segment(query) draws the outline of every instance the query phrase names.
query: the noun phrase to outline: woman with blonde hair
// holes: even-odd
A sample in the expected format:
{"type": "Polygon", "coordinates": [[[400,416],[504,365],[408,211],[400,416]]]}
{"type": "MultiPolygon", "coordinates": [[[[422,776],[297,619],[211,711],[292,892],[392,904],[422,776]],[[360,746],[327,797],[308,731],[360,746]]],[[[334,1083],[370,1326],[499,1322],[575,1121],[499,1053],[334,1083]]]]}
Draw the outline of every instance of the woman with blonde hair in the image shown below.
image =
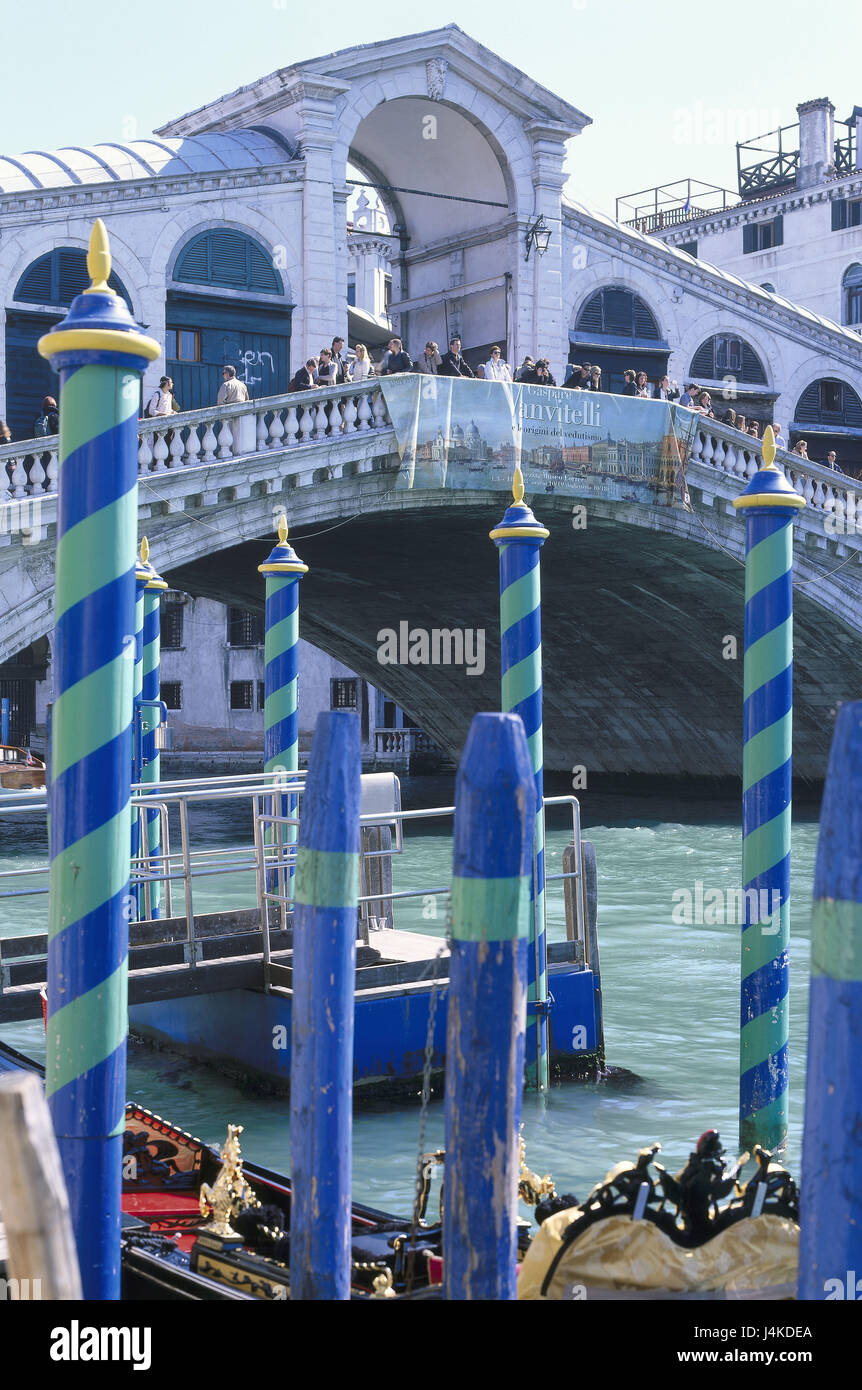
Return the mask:
{"type": "Polygon", "coordinates": [[[354,347],[355,357],[351,367],[351,381],[356,382],[366,379],[374,374],[374,368],[365,345],[357,342],[354,347]]]}

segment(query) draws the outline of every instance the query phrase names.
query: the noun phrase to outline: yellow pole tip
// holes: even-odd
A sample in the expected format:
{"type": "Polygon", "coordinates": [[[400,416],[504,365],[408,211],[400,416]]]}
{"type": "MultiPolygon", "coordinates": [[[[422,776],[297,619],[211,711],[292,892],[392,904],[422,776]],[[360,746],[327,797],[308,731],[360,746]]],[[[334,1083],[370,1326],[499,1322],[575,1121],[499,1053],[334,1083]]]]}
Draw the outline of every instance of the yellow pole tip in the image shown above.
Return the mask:
{"type": "Polygon", "coordinates": [[[97,218],[92,227],[87,258],[87,267],[91,282],[86,293],[115,293],[108,284],[112,263],[108,233],[102,218],[97,218]]]}
{"type": "Polygon", "coordinates": [[[513,500],[517,505],[523,501],[525,489],[523,476],[520,465],[516,465],[512,485],[513,500]]]}
{"type": "Polygon", "coordinates": [[[284,544],[286,542],[288,535],[288,525],[286,517],[282,516],[279,520],[278,527],[278,537],[280,544],[284,544]]]}
{"type": "Polygon", "coordinates": [[[140,546],[140,557],[143,564],[146,565],[149,559],[149,548],[147,536],[144,536],[141,541],[140,546]]]}
{"type": "Polygon", "coordinates": [[[775,437],[771,425],[767,425],[763,436],[762,451],[763,463],[766,468],[775,467],[774,462],[776,451],[775,437]]]}

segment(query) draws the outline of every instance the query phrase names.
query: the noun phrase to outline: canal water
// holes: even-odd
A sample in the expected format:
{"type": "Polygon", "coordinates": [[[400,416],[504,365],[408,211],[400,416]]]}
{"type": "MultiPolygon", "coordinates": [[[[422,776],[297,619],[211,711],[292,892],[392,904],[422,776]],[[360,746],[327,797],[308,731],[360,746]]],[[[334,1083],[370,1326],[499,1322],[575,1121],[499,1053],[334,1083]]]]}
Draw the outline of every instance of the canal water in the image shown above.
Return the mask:
{"type": "MultiPolygon", "coordinates": [[[[583,1196],[620,1158],[633,1158],[640,1147],[658,1140],[667,1167],[680,1168],[703,1129],[718,1128],[729,1151],[735,1150],[738,1124],[739,928],[735,923],[684,921],[684,894],[737,888],[740,868],[738,804],[731,800],[580,793],[585,835],[597,846],[599,925],[607,1059],[621,1074],[599,1083],[565,1083],[542,1095],[526,1093],[522,1107],[529,1166],[554,1177],[558,1190],[583,1196]]],[[[133,1047],[129,1059],[129,1096],[213,1144],[223,1141],[227,1122],[244,1124],[243,1149],[249,1158],[289,1171],[289,1103],[243,1090],[209,1070],[166,1053],[133,1047]]],[[[377,1102],[357,1107],[354,1122],[354,1191],[357,1198],[394,1211],[409,1212],[420,1133],[420,1105],[377,1102]]],[[[796,809],[792,855],[790,1140],[787,1159],[798,1176],[804,1087],[811,893],[816,842],[816,806],[796,809]]],[[[451,822],[435,821],[412,828],[395,871],[395,889],[439,886],[448,882],[451,865],[451,822]]],[[[23,830],[0,813],[0,870],[45,862],[44,827],[35,816],[23,830]]],[[[192,812],[192,842],[214,846],[250,840],[249,811],[223,808],[192,812]]],[[[252,874],[236,873],[195,883],[195,910],[249,906],[255,901],[252,874]]],[[[0,899],[0,937],[45,929],[47,898],[0,899]]],[[[421,898],[397,911],[396,926],[444,936],[446,927],[446,898],[421,898]]],[[[451,779],[404,779],[404,806],[451,805],[451,779]]],[[[0,1026],[1,1040],[44,1060],[45,1043],[41,1022],[0,1026]]],[[[547,873],[561,872],[561,853],[570,836],[564,811],[549,812],[547,873]]],[[[443,1102],[435,1098],[425,1115],[425,1150],[444,1146],[443,1102]]],[[[565,937],[561,884],[549,887],[549,929],[552,940],[565,937]]]]}

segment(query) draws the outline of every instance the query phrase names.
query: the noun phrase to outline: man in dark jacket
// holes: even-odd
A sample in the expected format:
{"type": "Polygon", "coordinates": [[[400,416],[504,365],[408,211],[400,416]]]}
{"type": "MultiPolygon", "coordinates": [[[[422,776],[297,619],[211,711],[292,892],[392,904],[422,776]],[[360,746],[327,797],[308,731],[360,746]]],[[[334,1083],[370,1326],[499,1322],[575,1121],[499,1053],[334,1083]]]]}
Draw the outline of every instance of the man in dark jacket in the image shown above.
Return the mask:
{"type": "Polygon", "coordinates": [[[388,343],[388,350],[383,359],[381,369],[381,375],[386,375],[410,372],[414,370],[412,359],[404,349],[400,338],[393,337],[388,343]]]}
{"type": "Polygon", "coordinates": [[[35,437],[51,436],[59,432],[59,418],[57,402],[53,397],[47,396],[43,399],[41,414],[36,418],[33,428],[35,437]]]}
{"type": "Polygon", "coordinates": [[[454,335],[450,340],[449,351],[442,357],[442,364],[438,371],[439,375],[474,378],[475,374],[461,354],[461,339],[454,335]]]}
{"type": "Polygon", "coordinates": [[[317,359],[312,357],[307,360],[304,366],[299,368],[290,382],[288,390],[292,392],[305,391],[315,387],[314,374],[317,368],[317,359]]]}
{"type": "Polygon", "coordinates": [[[340,337],[334,337],[332,341],[331,352],[331,360],[336,368],[336,376],[335,385],[343,385],[349,378],[347,365],[343,357],[342,352],[344,345],[344,339],[340,337]]]}
{"type": "Polygon", "coordinates": [[[555,387],[557,382],[551,373],[548,359],[538,358],[532,371],[522,377],[522,381],[528,384],[548,386],[555,387]]]}

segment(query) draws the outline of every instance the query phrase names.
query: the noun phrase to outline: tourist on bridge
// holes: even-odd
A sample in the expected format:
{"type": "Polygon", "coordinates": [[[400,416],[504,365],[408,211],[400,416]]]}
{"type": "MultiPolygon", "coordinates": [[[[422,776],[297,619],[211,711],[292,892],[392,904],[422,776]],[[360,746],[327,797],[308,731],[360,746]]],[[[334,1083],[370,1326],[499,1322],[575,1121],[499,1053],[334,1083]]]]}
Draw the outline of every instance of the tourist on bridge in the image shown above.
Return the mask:
{"type": "Polygon", "coordinates": [[[381,375],[388,375],[409,372],[413,371],[413,364],[409,354],[404,350],[401,338],[394,337],[389,341],[388,350],[382,361],[381,368],[381,375]]]}
{"type": "Polygon", "coordinates": [[[144,415],[150,418],[170,416],[174,412],[173,381],[169,376],[163,376],[157,389],[150,398],[145,408],[144,415]]]}
{"type": "Polygon", "coordinates": [[[626,369],[623,374],[624,376],[624,382],[622,394],[628,396],[638,396],[638,390],[636,380],[636,373],[631,369],[626,369]]]}
{"type": "Polygon", "coordinates": [[[807,450],[807,441],[800,439],[795,444],[791,452],[809,462],[807,450]]]}
{"type": "Polygon", "coordinates": [[[439,352],[438,344],[431,339],[426,343],[424,351],[416,364],[420,372],[433,375],[439,374],[443,359],[439,352]]]}
{"type": "Polygon", "coordinates": [[[526,355],[521,366],[516,372],[514,378],[516,382],[521,382],[529,380],[529,375],[534,371],[534,360],[530,355],[526,355]]]}
{"type": "Polygon", "coordinates": [[[319,355],[318,366],[315,375],[315,384],[322,387],[333,386],[337,384],[337,366],[333,358],[331,349],[322,348],[319,355]]]}
{"type": "Polygon", "coordinates": [[[450,339],[449,350],[443,357],[439,374],[449,376],[457,376],[473,378],[475,374],[461,354],[461,339],[454,334],[450,339]]]}
{"type": "Polygon", "coordinates": [[[747,433],[748,427],[748,423],[746,417],[740,414],[736,416],[735,428],[742,433],[747,433]]]}
{"type": "Polygon", "coordinates": [[[351,379],[354,383],[366,380],[374,375],[374,367],[372,363],[366,346],[361,343],[357,343],[354,349],[355,355],[351,370],[351,379]]]}
{"type": "Polygon", "coordinates": [[[249,398],[249,393],[246,384],[237,377],[236,367],[226,364],[223,369],[223,382],[218,392],[217,405],[230,405],[247,402],[249,398]]]}
{"type": "Polygon", "coordinates": [[[671,383],[668,376],[664,375],[659,379],[654,391],[654,398],[666,401],[673,401],[679,398],[680,393],[676,382],[671,383]]]}
{"type": "Polygon", "coordinates": [[[316,358],[310,357],[306,362],[304,366],[299,368],[290,382],[288,388],[289,392],[305,391],[314,388],[316,384],[315,375],[318,363],[316,358]]]}
{"type": "Polygon", "coordinates": [[[637,395],[642,398],[651,399],[653,393],[647,375],[643,370],[637,373],[636,379],[637,395]]]}
{"type": "Polygon", "coordinates": [[[53,397],[47,396],[43,399],[41,413],[34,422],[34,437],[41,437],[57,434],[59,429],[59,418],[57,402],[53,397]]]}
{"type": "Polygon", "coordinates": [[[556,386],[556,382],[550,371],[550,367],[549,360],[544,358],[537,359],[534,367],[529,374],[522,376],[521,380],[526,383],[547,386],[556,386]]]}
{"type": "Polygon", "coordinates": [[[822,461],[822,466],[835,471],[843,471],[838,468],[836,451],[830,450],[827,454],[826,458],[822,461]]]}
{"type": "Polygon", "coordinates": [[[729,408],[722,418],[722,422],[730,426],[735,428],[737,419],[736,412],[731,408],[729,408]]]}
{"type": "Polygon", "coordinates": [[[590,369],[590,375],[589,384],[586,389],[593,391],[602,391],[601,374],[601,368],[593,365],[590,369]]]}
{"type": "Polygon", "coordinates": [[[490,358],[484,365],[484,374],[486,379],[507,382],[511,382],[512,376],[508,363],[502,357],[501,347],[495,345],[491,350],[490,358]]]}
{"type": "Polygon", "coordinates": [[[756,439],[760,439],[760,426],[758,421],[752,421],[749,426],[749,435],[756,439]]]}
{"type": "Polygon", "coordinates": [[[593,389],[591,383],[591,364],[573,364],[570,375],[564,385],[570,389],[579,390],[588,390],[593,389]]]}
{"type": "Polygon", "coordinates": [[[340,337],[333,337],[331,351],[331,360],[336,370],[335,385],[347,384],[351,381],[349,366],[344,359],[342,352],[344,345],[344,339],[340,337]]]}
{"type": "Polygon", "coordinates": [[[685,385],[684,390],[680,398],[680,405],[691,408],[694,402],[694,393],[698,392],[697,386],[693,383],[689,383],[685,385]]]}

